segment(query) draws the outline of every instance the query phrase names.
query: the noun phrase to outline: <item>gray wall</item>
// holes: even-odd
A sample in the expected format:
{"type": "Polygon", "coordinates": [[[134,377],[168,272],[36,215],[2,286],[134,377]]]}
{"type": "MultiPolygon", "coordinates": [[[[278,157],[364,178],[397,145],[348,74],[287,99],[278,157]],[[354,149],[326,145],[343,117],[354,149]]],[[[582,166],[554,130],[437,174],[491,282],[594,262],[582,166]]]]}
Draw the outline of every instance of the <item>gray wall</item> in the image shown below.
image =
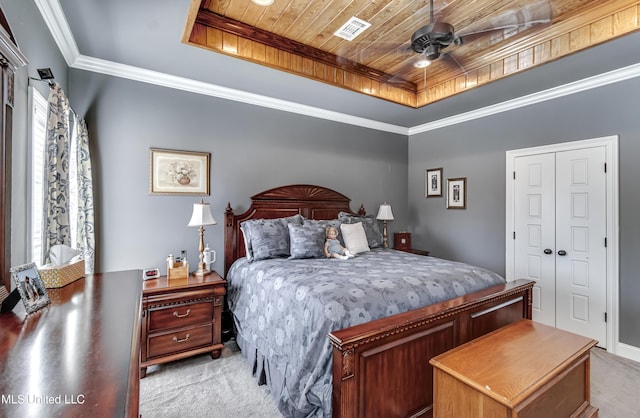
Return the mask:
{"type": "Polygon", "coordinates": [[[434,256],[465,261],[505,273],[505,151],[535,146],[614,135],[619,135],[620,168],[620,341],[640,348],[640,279],[637,274],[640,269],[640,225],[636,218],[640,210],[640,188],[636,183],[640,176],[640,125],[638,121],[640,105],[640,79],[636,78],[604,87],[480,119],[412,136],[409,140],[409,215],[415,246],[430,250],[434,256]],[[444,167],[443,179],[457,177],[467,177],[468,195],[467,210],[446,210],[444,198],[424,198],[424,170],[433,167],[444,167]]]}
{"type": "Polygon", "coordinates": [[[250,196],[269,188],[296,183],[318,184],[331,188],[351,198],[353,211],[363,204],[369,213],[377,213],[378,206],[386,200],[392,204],[396,220],[390,224],[392,231],[407,228],[407,137],[283,112],[76,70],[71,70],[71,103],[81,115],[86,112],[93,150],[98,245],[98,272],[157,266],[163,268],[167,254],[187,250],[192,266],[197,262],[198,229],[187,227],[193,204],[201,199],[195,196],[150,196],[149,191],[149,147],[211,152],[211,196],[207,198],[218,224],[205,229],[205,239],[219,254],[215,269],[223,272],[223,214],[228,201],[238,214],[248,208],[250,196]]]}

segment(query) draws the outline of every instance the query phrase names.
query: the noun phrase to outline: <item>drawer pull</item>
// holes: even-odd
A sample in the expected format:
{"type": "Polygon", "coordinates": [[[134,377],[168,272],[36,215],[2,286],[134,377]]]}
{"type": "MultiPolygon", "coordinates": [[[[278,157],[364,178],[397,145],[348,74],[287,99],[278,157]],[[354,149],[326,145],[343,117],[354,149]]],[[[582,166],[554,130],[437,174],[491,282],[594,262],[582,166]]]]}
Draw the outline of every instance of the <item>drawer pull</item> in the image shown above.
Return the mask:
{"type": "Polygon", "coordinates": [[[185,342],[189,339],[190,335],[191,334],[186,334],[186,337],[183,339],[178,340],[177,336],[173,336],[173,341],[179,343],[185,342]]]}
{"type": "Polygon", "coordinates": [[[178,318],[182,318],[186,317],[190,314],[191,310],[192,309],[187,309],[186,313],[182,315],[178,314],[178,312],[176,311],[173,312],[173,315],[178,318]]]}

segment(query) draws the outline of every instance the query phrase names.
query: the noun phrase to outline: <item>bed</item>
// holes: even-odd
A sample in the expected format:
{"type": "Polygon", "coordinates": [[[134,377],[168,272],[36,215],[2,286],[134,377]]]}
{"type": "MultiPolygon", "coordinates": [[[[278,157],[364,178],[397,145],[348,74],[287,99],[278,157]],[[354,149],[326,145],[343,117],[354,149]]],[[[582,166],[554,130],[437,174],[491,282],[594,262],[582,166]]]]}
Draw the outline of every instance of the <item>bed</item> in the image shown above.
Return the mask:
{"type": "Polygon", "coordinates": [[[532,281],[522,280],[507,283],[497,274],[474,266],[383,248],[370,239],[377,222],[366,215],[363,206],[356,212],[351,211],[349,198],[326,187],[302,184],[275,188],[252,196],[250,208],[237,216],[228,204],[225,215],[225,276],[228,282],[228,304],[233,316],[237,341],[260,383],[268,385],[283,415],[294,417],[388,417],[431,416],[433,373],[429,358],[521,318],[531,318],[532,281]],[[349,238],[347,232],[365,225],[370,251],[363,251],[348,260],[310,256],[301,251],[298,238],[311,229],[347,223],[344,238],[349,238]],[[264,254],[251,224],[274,226],[282,230],[281,221],[290,232],[289,254],[264,254]],[[245,234],[254,238],[245,242],[245,234]]]}

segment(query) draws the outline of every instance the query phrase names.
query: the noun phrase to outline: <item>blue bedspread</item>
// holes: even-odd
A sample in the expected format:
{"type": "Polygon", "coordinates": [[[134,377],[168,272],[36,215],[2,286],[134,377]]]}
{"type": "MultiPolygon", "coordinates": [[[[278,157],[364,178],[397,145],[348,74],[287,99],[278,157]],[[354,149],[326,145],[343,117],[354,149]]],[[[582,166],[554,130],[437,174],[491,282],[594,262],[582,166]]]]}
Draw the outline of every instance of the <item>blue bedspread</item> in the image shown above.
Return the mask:
{"type": "Polygon", "coordinates": [[[501,276],[488,270],[466,264],[387,249],[376,249],[349,260],[329,259],[295,259],[277,258],[250,263],[244,258],[236,261],[228,273],[228,301],[238,332],[238,341],[246,355],[256,363],[254,367],[265,370],[267,381],[282,413],[289,417],[331,417],[331,348],[328,337],[329,332],[450,299],[504,282],[501,276]]]}

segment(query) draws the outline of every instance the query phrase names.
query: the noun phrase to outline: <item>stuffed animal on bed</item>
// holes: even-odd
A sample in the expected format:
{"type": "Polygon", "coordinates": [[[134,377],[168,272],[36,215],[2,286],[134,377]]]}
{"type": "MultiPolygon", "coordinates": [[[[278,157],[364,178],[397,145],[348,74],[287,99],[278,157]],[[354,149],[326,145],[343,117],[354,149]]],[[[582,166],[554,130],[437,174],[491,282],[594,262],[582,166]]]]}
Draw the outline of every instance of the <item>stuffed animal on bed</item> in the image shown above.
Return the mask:
{"type": "Polygon", "coordinates": [[[324,247],[324,253],[327,258],[338,258],[343,260],[354,257],[347,248],[343,247],[340,242],[337,238],[338,232],[336,228],[332,226],[328,226],[325,231],[326,231],[326,239],[324,247]]]}

